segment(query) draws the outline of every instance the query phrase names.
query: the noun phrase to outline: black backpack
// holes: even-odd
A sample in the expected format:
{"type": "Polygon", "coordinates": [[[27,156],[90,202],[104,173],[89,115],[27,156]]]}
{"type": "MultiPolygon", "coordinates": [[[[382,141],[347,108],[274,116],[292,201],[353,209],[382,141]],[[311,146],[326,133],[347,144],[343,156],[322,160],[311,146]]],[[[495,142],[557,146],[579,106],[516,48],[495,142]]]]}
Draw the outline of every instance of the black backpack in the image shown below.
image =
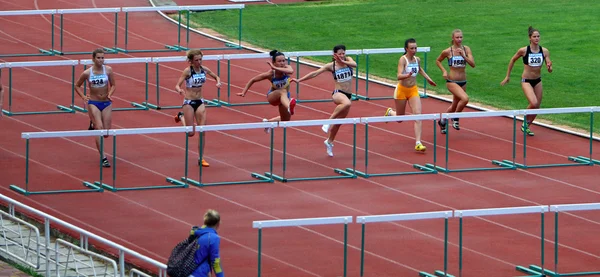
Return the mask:
{"type": "MultiPolygon", "coordinates": [[[[167,274],[171,277],[188,277],[197,269],[200,264],[195,262],[195,252],[199,249],[200,245],[198,243],[198,237],[192,233],[188,238],[182,241],[175,246],[168,260],[167,265],[167,274]]],[[[195,231],[196,227],[191,230],[195,231]]]]}

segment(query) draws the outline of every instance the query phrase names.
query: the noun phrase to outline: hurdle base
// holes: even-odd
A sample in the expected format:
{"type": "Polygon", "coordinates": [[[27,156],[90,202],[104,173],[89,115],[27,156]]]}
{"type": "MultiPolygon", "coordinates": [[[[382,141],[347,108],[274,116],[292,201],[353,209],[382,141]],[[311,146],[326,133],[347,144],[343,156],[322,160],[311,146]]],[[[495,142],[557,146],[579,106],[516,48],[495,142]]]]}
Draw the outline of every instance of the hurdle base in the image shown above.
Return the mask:
{"type": "Polygon", "coordinates": [[[571,161],[584,164],[589,165],[595,164],[600,165],[600,160],[591,159],[588,157],[581,156],[573,157],[575,156],[570,156],[567,158],[571,161]]]}
{"type": "MultiPolygon", "coordinates": [[[[118,54],[119,52],[119,50],[117,49],[124,50],[116,47],[103,47],[104,51],[108,54],[118,54]]],[[[85,52],[81,54],[85,54],[88,52],[85,52]]]]}
{"type": "Polygon", "coordinates": [[[173,51],[186,51],[190,49],[188,48],[183,46],[177,45],[165,45],[165,49],[166,48],[173,51]]]}
{"type": "Polygon", "coordinates": [[[373,177],[392,176],[408,175],[425,174],[437,174],[437,170],[424,166],[418,164],[414,164],[413,167],[421,171],[417,171],[398,172],[382,173],[371,173],[371,174],[357,170],[349,168],[346,168],[346,171],[354,174],[360,177],[367,178],[373,177]]]}
{"type": "Polygon", "coordinates": [[[149,108],[144,103],[146,102],[140,103],[142,104],[135,102],[131,102],[131,105],[137,109],[140,110],[148,110],[149,108]]]}
{"type": "Polygon", "coordinates": [[[167,178],[167,182],[174,185],[153,186],[131,187],[125,187],[119,188],[112,186],[108,184],[98,182],[98,181],[94,182],[94,184],[112,192],[123,191],[145,190],[152,189],[158,189],[179,188],[185,188],[189,187],[185,183],[174,180],[177,183],[171,182],[168,180],[171,178],[167,178]]]}
{"type": "Polygon", "coordinates": [[[513,166],[520,169],[541,168],[557,167],[578,166],[589,166],[594,164],[590,162],[582,162],[576,161],[569,159],[570,160],[574,162],[575,163],[564,163],[548,164],[530,165],[522,164],[506,160],[501,161],[510,165],[510,164],[515,165],[513,166]]]}
{"type": "Polygon", "coordinates": [[[257,180],[235,181],[224,182],[202,183],[200,182],[189,178],[183,177],[181,177],[181,180],[186,183],[192,185],[200,187],[214,186],[229,185],[255,184],[262,183],[273,183],[274,181],[270,178],[256,173],[252,173],[251,176],[257,180]]]}
{"type": "Polygon", "coordinates": [[[229,43],[225,43],[225,46],[229,48],[238,49],[242,49],[242,46],[238,44],[229,43]]]}
{"type": "Polygon", "coordinates": [[[71,105],[70,108],[76,111],[83,113],[87,113],[88,111],[88,110],[82,107],[80,107],[76,105],[71,105]]]}
{"type": "MultiPolygon", "coordinates": [[[[542,272],[541,268],[538,267],[531,264],[529,268],[521,266],[517,266],[515,269],[520,272],[522,272],[529,275],[526,276],[528,277],[546,277],[547,275],[542,272]],[[533,269],[536,268],[538,269],[533,269]]],[[[555,275],[549,275],[552,276],[557,276],[555,275]]]]}
{"type": "Polygon", "coordinates": [[[47,111],[27,112],[13,112],[2,109],[2,113],[8,116],[25,115],[34,115],[51,114],[70,113],[74,113],[74,111],[73,110],[63,106],[58,106],[59,110],[55,111],[47,111]]]}
{"type": "Polygon", "coordinates": [[[83,182],[83,186],[88,188],[90,189],[82,189],[76,190],[78,189],[70,190],[60,190],[38,191],[29,191],[20,187],[16,185],[10,185],[9,188],[14,191],[23,195],[27,196],[31,195],[50,194],[72,193],[91,192],[103,192],[103,188],[91,183],[87,182],[83,182]]]}
{"type": "MultiPolygon", "coordinates": [[[[539,266],[535,265],[529,265],[529,267],[518,266],[517,265],[516,270],[530,274],[533,276],[548,276],[555,277],[578,276],[600,275],[600,272],[596,271],[597,272],[582,272],[562,273],[558,273],[551,271],[547,269],[543,269],[539,266]]],[[[532,276],[527,276],[530,277],[532,276]]]]}
{"type": "Polygon", "coordinates": [[[431,169],[434,169],[438,171],[446,173],[457,172],[470,172],[477,171],[498,170],[502,170],[513,169],[515,168],[509,167],[488,167],[470,168],[454,169],[450,169],[435,165],[431,164],[426,164],[425,166],[431,169]]]}
{"type": "Polygon", "coordinates": [[[338,169],[334,169],[335,174],[336,173],[340,175],[331,176],[313,177],[288,178],[285,178],[285,177],[274,174],[273,173],[265,172],[265,176],[269,177],[277,181],[285,183],[285,182],[298,181],[324,180],[353,178],[352,179],[358,178],[357,177],[357,175],[352,172],[347,172],[346,170],[338,169]]]}
{"type": "Polygon", "coordinates": [[[44,55],[54,55],[54,53],[52,49],[48,50],[42,49],[38,49],[41,54],[44,55]]]}
{"type": "Polygon", "coordinates": [[[62,111],[70,113],[75,113],[75,110],[72,108],[61,105],[57,105],[57,108],[62,111]]]}
{"type": "Polygon", "coordinates": [[[512,169],[516,169],[517,167],[515,166],[513,161],[505,160],[499,161],[501,160],[492,160],[492,164],[505,168],[512,169]]]}

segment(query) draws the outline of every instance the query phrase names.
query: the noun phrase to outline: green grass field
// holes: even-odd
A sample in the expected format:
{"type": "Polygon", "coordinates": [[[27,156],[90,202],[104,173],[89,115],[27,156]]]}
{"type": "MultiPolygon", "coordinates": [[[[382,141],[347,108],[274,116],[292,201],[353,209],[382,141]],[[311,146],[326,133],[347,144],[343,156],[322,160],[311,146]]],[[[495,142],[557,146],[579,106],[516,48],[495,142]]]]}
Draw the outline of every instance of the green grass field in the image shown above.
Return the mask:
{"type": "MultiPolygon", "coordinates": [[[[449,46],[452,29],[463,29],[464,43],[472,48],[477,67],[467,69],[469,85],[468,93],[473,101],[503,109],[522,109],[528,105],[520,87],[520,76],[524,67],[520,60],[515,64],[509,85],[501,88],[500,83],[505,76],[509,60],[518,48],[529,44],[527,29],[530,24],[541,31],[541,46],[550,49],[554,72],[550,74],[544,70],[542,74],[544,89],[543,107],[571,107],[600,105],[600,95],[597,91],[600,35],[600,1],[594,0],[532,0],[528,1],[514,0],[497,1],[485,0],[412,0],[408,1],[390,0],[334,0],[281,5],[248,5],[243,11],[243,31],[242,40],[263,48],[287,51],[327,50],[338,44],[344,44],[350,49],[402,47],[405,39],[412,37],[416,39],[419,46],[429,46],[433,50],[428,56],[428,73],[438,84],[437,93],[448,94],[440,71],[435,65],[435,59],[443,49],[449,46]]],[[[192,22],[212,29],[237,41],[239,11],[217,11],[192,14],[192,22]]],[[[391,79],[395,78],[398,55],[373,55],[371,61],[370,72],[378,76],[391,79]]],[[[539,117],[579,128],[589,128],[589,114],[570,114],[566,115],[552,115],[539,117]]],[[[595,129],[600,131],[600,120],[596,120],[595,129]]],[[[317,61],[328,61],[330,57],[323,57],[317,61]]]]}

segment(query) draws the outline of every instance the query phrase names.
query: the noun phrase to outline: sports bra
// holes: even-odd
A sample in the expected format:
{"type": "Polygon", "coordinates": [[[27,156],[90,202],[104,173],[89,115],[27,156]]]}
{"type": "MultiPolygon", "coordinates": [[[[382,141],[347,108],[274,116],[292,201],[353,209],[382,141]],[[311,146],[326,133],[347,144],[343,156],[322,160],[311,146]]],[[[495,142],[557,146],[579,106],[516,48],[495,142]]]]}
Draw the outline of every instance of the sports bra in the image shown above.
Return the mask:
{"type": "Polygon", "coordinates": [[[403,74],[409,73],[409,72],[411,73],[411,77],[416,77],[419,71],[419,64],[417,59],[415,56],[415,62],[409,62],[405,55],[401,56],[406,60],[407,63],[404,69],[403,74]]]}
{"type": "MultiPolygon", "coordinates": [[[[461,56],[460,55],[456,56],[453,55],[452,47],[450,47],[451,55],[449,59],[448,58],[448,63],[450,67],[458,68],[462,68],[466,66],[466,60],[461,56]]],[[[464,47],[462,47],[464,53],[466,54],[464,47]]]]}
{"type": "Polygon", "coordinates": [[[290,80],[289,76],[286,74],[285,73],[282,77],[278,78],[276,76],[275,70],[273,70],[273,75],[271,79],[272,87],[273,90],[284,88],[289,88],[290,80]]]}
{"type": "Polygon", "coordinates": [[[353,75],[353,71],[351,67],[347,66],[336,69],[335,66],[336,62],[334,60],[333,65],[333,72],[332,72],[334,80],[338,82],[339,83],[347,82],[351,80],[353,75]]]}
{"type": "Polygon", "coordinates": [[[533,53],[532,54],[531,49],[529,44],[527,47],[526,53],[523,57],[523,63],[532,67],[538,67],[542,66],[542,65],[545,60],[542,47],[540,45],[539,47],[540,49],[538,53],[533,53]]]}
{"type": "Polygon", "coordinates": [[[93,70],[93,66],[91,69],[90,67],[90,73],[88,78],[88,82],[89,82],[91,88],[101,88],[107,86],[108,82],[108,75],[106,74],[106,70],[104,64],[102,67],[102,73],[100,74],[94,74],[93,70]]]}
{"type": "Polygon", "coordinates": [[[193,66],[190,66],[190,76],[186,81],[186,87],[188,88],[192,88],[202,87],[203,85],[206,81],[206,74],[202,68],[200,68],[200,72],[195,72],[193,66]]]}

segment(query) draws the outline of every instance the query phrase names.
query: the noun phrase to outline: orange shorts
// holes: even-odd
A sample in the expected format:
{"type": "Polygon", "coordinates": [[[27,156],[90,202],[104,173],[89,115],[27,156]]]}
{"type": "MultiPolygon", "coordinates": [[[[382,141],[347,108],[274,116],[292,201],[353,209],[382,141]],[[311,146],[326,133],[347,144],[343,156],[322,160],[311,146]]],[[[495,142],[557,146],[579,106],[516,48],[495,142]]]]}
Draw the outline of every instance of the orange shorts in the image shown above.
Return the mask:
{"type": "Polygon", "coordinates": [[[394,92],[394,99],[403,100],[409,99],[413,97],[417,97],[419,96],[418,87],[415,85],[411,87],[405,87],[403,86],[399,83],[396,87],[395,91],[394,92]]]}

